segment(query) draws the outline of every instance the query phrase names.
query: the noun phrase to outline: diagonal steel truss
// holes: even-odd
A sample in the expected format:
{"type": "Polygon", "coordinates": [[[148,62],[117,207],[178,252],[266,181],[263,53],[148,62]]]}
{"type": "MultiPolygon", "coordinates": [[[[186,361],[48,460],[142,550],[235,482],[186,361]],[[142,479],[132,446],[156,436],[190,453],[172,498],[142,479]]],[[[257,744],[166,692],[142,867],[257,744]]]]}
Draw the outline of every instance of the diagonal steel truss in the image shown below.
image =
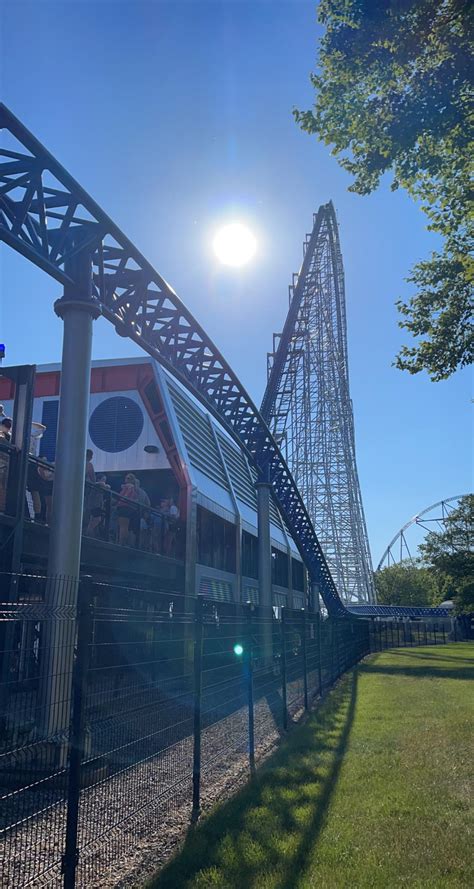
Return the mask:
{"type": "Polygon", "coordinates": [[[314,217],[313,233],[306,240],[302,269],[290,288],[290,307],[283,333],[274,337],[274,350],[268,357],[268,382],[261,409],[262,415],[282,449],[295,481],[308,510],[340,595],[347,604],[371,604],[375,602],[372,567],[356,464],[353,415],[349,386],[343,266],[334,206],[330,203],[322,206],[314,217]]]}
{"type": "MultiPolygon", "coordinates": [[[[173,290],[101,209],[43,146],[4,106],[0,104],[0,239],[52,276],[73,293],[79,295],[82,284],[80,273],[74,278],[75,259],[87,255],[92,268],[94,297],[98,311],[114,324],[119,334],[130,338],[166,367],[188,387],[220,421],[244,448],[260,477],[271,481],[273,495],[304,560],[312,580],[318,583],[328,611],[335,615],[346,613],[302,497],[280,450],[258,410],[221,354],[173,290]]],[[[77,262],[78,271],[84,265],[77,262]]]]}

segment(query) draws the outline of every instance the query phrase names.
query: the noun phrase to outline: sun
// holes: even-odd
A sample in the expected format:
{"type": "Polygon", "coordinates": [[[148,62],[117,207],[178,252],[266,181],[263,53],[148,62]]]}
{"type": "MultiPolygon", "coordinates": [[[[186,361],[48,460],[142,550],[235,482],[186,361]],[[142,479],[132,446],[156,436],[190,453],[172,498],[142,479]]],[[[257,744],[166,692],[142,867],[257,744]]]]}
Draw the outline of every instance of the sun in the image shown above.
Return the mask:
{"type": "Polygon", "coordinates": [[[253,234],[246,226],[241,223],[235,222],[224,226],[217,231],[213,241],[213,248],[216,255],[220,261],[224,264],[236,267],[244,265],[254,256],[257,247],[257,243],[253,234]]]}

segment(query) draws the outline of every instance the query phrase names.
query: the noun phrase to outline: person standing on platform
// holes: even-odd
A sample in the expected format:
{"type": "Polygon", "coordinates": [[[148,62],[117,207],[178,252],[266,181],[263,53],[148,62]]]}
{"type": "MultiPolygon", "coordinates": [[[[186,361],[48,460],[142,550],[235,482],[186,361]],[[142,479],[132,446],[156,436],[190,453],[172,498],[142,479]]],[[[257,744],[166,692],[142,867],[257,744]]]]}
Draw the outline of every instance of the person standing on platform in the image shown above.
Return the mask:
{"type": "Polygon", "coordinates": [[[87,448],[86,453],[85,482],[84,497],[83,520],[83,531],[89,526],[94,499],[96,499],[94,490],[92,486],[95,486],[96,480],[96,475],[92,461],[93,455],[93,451],[87,448]]]}

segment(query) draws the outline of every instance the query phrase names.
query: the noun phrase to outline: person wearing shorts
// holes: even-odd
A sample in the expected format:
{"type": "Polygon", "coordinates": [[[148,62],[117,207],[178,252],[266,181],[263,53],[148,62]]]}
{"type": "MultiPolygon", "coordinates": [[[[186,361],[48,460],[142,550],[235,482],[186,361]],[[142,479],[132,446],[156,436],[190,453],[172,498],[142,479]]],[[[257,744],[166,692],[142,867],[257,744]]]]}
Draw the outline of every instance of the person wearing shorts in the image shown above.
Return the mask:
{"type": "MultiPolygon", "coordinates": [[[[120,499],[117,510],[118,530],[118,543],[121,545],[127,545],[129,541],[130,523],[135,516],[137,510],[131,505],[120,499]]],[[[131,473],[127,473],[124,483],[121,488],[120,492],[120,496],[130,501],[134,502],[138,501],[136,482],[135,484],[135,476],[131,473]]]]}

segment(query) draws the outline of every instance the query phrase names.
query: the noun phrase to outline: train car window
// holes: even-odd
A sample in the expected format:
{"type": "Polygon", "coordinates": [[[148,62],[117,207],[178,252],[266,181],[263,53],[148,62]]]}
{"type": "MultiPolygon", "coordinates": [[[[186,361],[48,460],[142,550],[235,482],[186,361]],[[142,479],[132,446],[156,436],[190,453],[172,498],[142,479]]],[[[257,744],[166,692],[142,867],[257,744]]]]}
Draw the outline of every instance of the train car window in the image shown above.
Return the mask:
{"type": "Polygon", "coordinates": [[[197,515],[197,563],[235,574],[236,566],[236,535],[235,526],[209,511],[198,506],[197,515]]]}

